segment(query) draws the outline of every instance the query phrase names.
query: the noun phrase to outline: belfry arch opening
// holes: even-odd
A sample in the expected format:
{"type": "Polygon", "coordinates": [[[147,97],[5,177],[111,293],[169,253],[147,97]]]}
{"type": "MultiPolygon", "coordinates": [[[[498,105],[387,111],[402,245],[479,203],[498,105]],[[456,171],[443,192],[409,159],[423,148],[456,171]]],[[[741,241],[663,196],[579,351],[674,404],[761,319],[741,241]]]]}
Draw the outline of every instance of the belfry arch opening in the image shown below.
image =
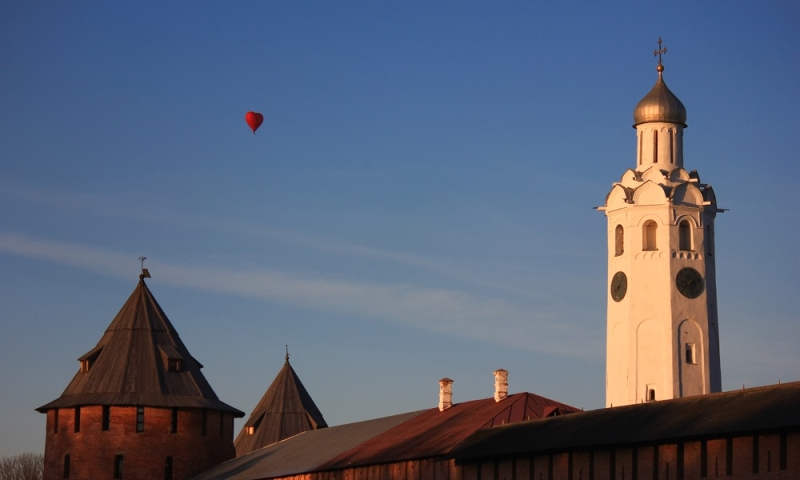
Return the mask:
{"type": "Polygon", "coordinates": [[[645,251],[653,251],[657,250],[657,244],[656,240],[657,234],[657,225],[655,221],[649,219],[643,226],[642,237],[643,241],[643,245],[642,249],[645,251]]]}
{"type": "Polygon", "coordinates": [[[690,223],[686,220],[682,220],[679,224],[679,249],[683,251],[693,251],[692,242],[692,232],[690,223]]]}

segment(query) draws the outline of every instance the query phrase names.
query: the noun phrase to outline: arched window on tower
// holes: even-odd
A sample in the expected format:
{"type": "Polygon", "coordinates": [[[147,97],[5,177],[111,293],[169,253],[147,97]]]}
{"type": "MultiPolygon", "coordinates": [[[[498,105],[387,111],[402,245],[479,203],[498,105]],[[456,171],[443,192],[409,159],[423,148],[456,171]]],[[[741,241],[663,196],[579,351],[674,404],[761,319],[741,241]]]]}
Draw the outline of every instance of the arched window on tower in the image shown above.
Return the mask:
{"type": "Polygon", "coordinates": [[[653,163],[657,163],[658,161],[658,131],[654,129],[653,134],[653,163]]]}
{"type": "Polygon", "coordinates": [[[682,220],[679,225],[679,246],[680,250],[685,251],[692,251],[692,235],[690,223],[686,220],[682,220]]]}
{"type": "Polygon", "coordinates": [[[615,256],[621,256],[624,252],[624,230],[621,225],[617,225],[615,229],[615,256]]]}
{"type": "Polygon", "coordinates": [[[657,232],[657,225],[655,221],[649,220],[644,224],[643,229],[643,250],[648,251],[652,251],[657,250],[656,236],[657,232]]]}

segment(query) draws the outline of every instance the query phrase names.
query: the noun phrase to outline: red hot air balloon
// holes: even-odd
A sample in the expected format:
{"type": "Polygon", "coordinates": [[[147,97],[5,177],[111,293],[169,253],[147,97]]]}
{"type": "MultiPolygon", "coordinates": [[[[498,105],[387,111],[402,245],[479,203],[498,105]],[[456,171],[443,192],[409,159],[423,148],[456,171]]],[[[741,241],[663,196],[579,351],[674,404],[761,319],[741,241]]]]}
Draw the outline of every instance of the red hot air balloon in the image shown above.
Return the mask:
{"type": "Polygon", "coordinates": [[[264,118],[262,114],[260,113],[250,111],[245,114],[245,119],[247,123],[255,135],[256,130],[260,127],[263,122],[264,118]]]}

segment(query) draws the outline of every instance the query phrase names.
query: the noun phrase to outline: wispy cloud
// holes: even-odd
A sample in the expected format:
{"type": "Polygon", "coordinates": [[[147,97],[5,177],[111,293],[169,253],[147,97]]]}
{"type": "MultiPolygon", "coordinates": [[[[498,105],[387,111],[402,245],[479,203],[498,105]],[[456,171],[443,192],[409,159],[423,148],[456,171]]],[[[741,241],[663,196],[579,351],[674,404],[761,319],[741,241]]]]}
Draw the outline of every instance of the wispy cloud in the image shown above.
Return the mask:
{"type": "MultiPolygon", "coordinates": [[[[159,263],[158,281],[181,287],[262,299],[313,310],[358,316],[367,319],[406,325],[438,333],[481,339],[508,346],[561,355],[584,357],[599,350],[596,339],[552,310],[489,296],[482,296],[451,289],[421,287],[416,285],[336,280],[312,276],[300,276],[269,269],[235,270],[159,263]],[[530,342],[538,337],[542,342],[530,342]]],[[[0,233],[0,252],[27,257],[82,269],[117,278],[129,278],[131,255],[85,245],[55,242],[13,233],[0,233]]]]}
{"type": "MultiPolygon", "coordinates": [[[[414,268],[478,287],[535,300],[558,303],[558,299],[541,288],[530,288],[513,281],[509,282],[494,280],[488,275],[463,266],[463,262],[456,259],[449,260],[436,256],[405,252],[304,234],[292,230],[263,226],[200,214],[175,211],[162,206],[148,205],[141,199],[132,199],[58,190],[29,185],[7,179],[0,179],[0,192],[27,201],[55,207],[76,210],[106,217],[118,218],[123,217],[147,223],[227,233],[278,242],[287,245],[414,268]]],[[[562,303],[561,308],[570,307],[562,303]]]]}

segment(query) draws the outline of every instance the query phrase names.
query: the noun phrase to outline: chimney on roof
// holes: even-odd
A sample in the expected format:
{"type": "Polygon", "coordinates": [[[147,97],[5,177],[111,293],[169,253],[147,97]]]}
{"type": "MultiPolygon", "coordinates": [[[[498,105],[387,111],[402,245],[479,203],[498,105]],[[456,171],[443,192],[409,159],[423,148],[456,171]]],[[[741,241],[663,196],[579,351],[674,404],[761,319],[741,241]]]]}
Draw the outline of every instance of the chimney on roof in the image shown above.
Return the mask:
{"type": "Polygon", "coordinates": [[[452,407],[452,388],[453,380],[446,377],[439,381],[440,388],[439,391],[439,410],[442,411],[446,410],[452,407]]]}
{"type": "Polygon", "coordinates": [[[499,369],[494,372],[495,380],[495,390],[494,397],[496,402],[499,402],[504,399],[508,396],[508,371],[503,369],[499,369]]]}

